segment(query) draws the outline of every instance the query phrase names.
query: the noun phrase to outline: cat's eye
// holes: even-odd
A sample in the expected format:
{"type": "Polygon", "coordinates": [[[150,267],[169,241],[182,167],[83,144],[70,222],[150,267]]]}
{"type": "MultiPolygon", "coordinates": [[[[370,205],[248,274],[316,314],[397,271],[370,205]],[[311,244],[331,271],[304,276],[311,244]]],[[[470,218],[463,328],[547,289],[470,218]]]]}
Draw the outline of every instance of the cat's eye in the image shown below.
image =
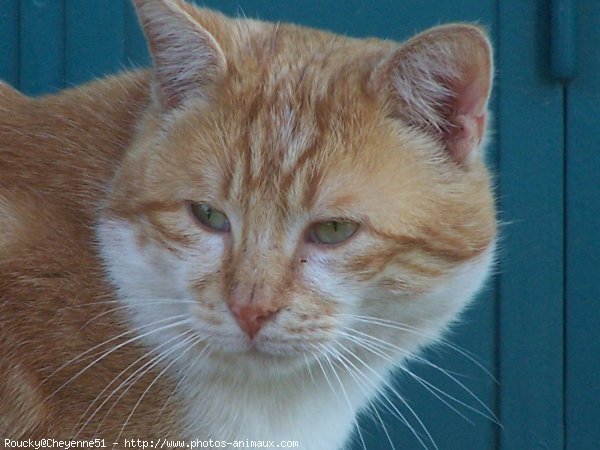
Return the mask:
{"type": "Polygon", "coordinates": [[[190,203],[190,209],[194,217],[203,225],[213,230],[221,232],[226,232],[230,231],[230,224],[225,214],[206,204],[198,203],[190,203]]]}
{"type": "Polygon", "coordinates": [[[351,237],[358,229],[358,224],[350,221],[341,221],[332,220],[328,221],[320,222],[313,225],[311,231],[311,236],[315,242],[328,245],[337,244],[345,241],[351,237]]]}

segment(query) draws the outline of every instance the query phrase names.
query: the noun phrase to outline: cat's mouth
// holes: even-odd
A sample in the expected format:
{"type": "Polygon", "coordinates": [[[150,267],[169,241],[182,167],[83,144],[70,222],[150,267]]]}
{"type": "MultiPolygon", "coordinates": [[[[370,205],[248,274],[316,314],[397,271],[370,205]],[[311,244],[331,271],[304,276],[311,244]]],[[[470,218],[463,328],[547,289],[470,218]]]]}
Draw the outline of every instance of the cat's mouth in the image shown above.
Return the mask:
{"type": "Polygon", "coordinates": [[[245,337],[226,336],[212,337],[211,347],[213,351],[234,356],[237,355],[245,355],[258,358],[271,358],[280,359],[304,357],[304,355],[309,354],[325,344],[322,339],[310,338],[278,338],[263,336],[259,335],[252,339],[245,337]]]}
{"type": "Polygon", "coordinates": [[[231,337],[221,338],[210,343],[210,367],[220,373],[230,374],[233,368],[237,375],[244,374],[250,377],[278,377],[285,374],[290,374],[302,370],[316,358],[317,354],[316,348],[325,344],[320,341],[308,339],[304,340],[300,339],[247,339],[231,337]]]}

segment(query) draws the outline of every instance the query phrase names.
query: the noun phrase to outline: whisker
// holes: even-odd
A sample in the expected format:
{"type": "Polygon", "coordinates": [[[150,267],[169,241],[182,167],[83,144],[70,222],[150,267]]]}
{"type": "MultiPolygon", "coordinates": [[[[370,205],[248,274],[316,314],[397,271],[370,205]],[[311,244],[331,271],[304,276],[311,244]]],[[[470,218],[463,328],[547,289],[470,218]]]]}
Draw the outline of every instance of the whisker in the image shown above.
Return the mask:
{"type": "MultiPolygon", "coordinates": [[[[427,436],[429,440],[433,445],[435,449],[438,449],[437,444],[422,421],[411,406],[408,403],[390,384],[387,380],[374,370],[354,353],[340,343],[338,343],[345,351],[359,362],[382,382],[385,387],[397,397],[415,418],[427,436]]],[[[354,364],[342,354],[336,351],[339,357],[343,358],[352,366],[358,370],[354,364]]],[[[426,449],[428,448],[414,429],[413,432],[417,438],[426,449]]],[[[369,379],[365,377],[366,380],[377,390],[379,390],[377,385],[369,379]]],[[[402,414],[398,411],[400,415],[402,414]]]]}
{"type": "Polygon", "coordinates": [[[88,326],[89,324],[103,316],[107,315],[120,310],[127,309],[130,307],[126,305],[127,306],[121,306],[116,308],[112,308],[108,310],[98,314],[94,316],[84,323],[80,328],[80,330],[82,330],[88,326]]]}
{"type": "MultiPolygon", "coordinates": [[[[115,377],[105,387],[88,406],[79,419],[73,429],[73,433],[75,429],[95,404],[102,396],[120,377],[137,364],[144,359],[161,348],[167,346],[173,341],[193,332],[192,330],[188,330],[171,338],[157,346],[151,349],[125,368],[115,377]]],[[[76,439],[81,432],[108,401],[131,377],[129,377],[122,383],[106,398],[101,403],[80,428],[73,438],[76,439]]]]}
{"type": "Polygon", "coordinates": [[[470,424],[473,425],[475,424],[456,408],[452,406],[449,402],[443,399],[440,394],[456,402],[462,406],[476,413],[481,415],[487,419],[493,421],[493,419],[476,409],[445,392],[439,388],[405,368],[402,368],[403,372],[407,373],[411,377],[417,381],[422,386],[444,404],[470,424]]]}
{"type": "Polygon", "coordinates": [[[435,369],[454,382],[471,397],[480,405],[483,407],[494,423],[499,424],[499,420],[496,416],[485,403],[458,379],[446,370],[418,355],[413,354],[402,348],[376,337],[360,331],[346,327],[344,328],[358,334],[359,334],[372,341],[376,341],[389,348],[397,350],[402,352],[414,359],[426,365],[435,369]]]}
{"type": "Polygon", "coordinates": [[[399,322],[375,317],[350,314],[337,314],[340,316],[346,316],[351,317],[361,322],[392,328],[430,338],[435,338],[436,343],[441,344],[455,351],[473,363],[483,371],[497,384],[499,384],[498,380],[495,377],[480,361],[478,361],[475,355],[463,348],[443,338],[424,331],[416,327],[399,322]]]}
{"type": "MultiPolygon", "coordinates": [[[[383,388],[378,386],[369,380],[368,377],[346,358],[338,352],[338,356],[340,359],[344,359],[367,381],[368,381],[378,394],[380,400],[385,408],[389,412],[401,422],[405,424],[423,447],[427,450],[428,446],[424,442],[419,434],[408,420],[400,411],[392,401],[391,401],[383,388]]],[[[405,401],[399,396],[399,394],[392,389],[393,393],[407,406],[405,401]]],[[[414,411],[409,408],[410,411],[415,415],[414,411]]],[[[433,442],[433,443],[435,447],[435,442],[433,442]]]]}
{"type": "Polygon", "coordinates": [[[191,342],[191,344],[179,355],[164,368],[154,379],[141,395],[123,425],[116,439],[117,443],[134,413],[137,408],[145,396],[153,386],[165,372],[191,349],[199,342],[203,339],[197,336],[196,337],[192,336],[183,342],[191,342]]]}
{"type": "MultiPolygon", "coordinates": [[[[138,302],[144,304],[166,303],[169,304],[197,304],[197,302],[193,300],[179,299],[170,299],[158,298],[154,299],[142,298],[137,299],[131,298],[127,298],[126,301],[129,302],[138,302]]],[[[109,300],[103,301],[82,303],[77,305],[67,305],[62,307],[62,309],[75,309],[90,306],[106,305],[117,304],[123,304],[125,300],[109,300]]]]}
{"type": "MultiPolygon", "coordinates": [[[[322,372],[327,383],[336,397],[339,399],[339,396],[337,392],[334,388],[328,377],[323,365],[322,364],[319,357],[315,354],[313,354],[317,363],[321,369],[322,372]]],[[[313,343],[313,345],[312,346],[316,348],[313,343]]]]}
{"type": "Polygon", "coordinates": [[[312,372],[311,366],[306,355],[306,353],[303,353],[303,354],[305,361],[309,374],[310,377],[314,384],[316,384],[316,382],[312,372]]]}
{"type": "Polygon", "coordinates": [[[83,356],[88,354],[94,350],[103,346],[113,341],[133,333],[142,329],[147,328],[166,321],[171,320],[178,318],[186,316],[184,314],[180,315],[161,319],[155,322],[138,327],[133,328],[125,332],[119,334],[94,346],[83,352],[78,355],[65,363],[55,370],[42,381],[42,385],[61,370],[74,362],[80,360],[83,356]]]}
{"type": "MultiPolygon", "coordinates": [[[[188,378],[187,374],[180,376],[180,379],[163,405],[157,416],[157,424],[167,406],[171,401],[175,395],[178,391],[183,382],[188,378]]],[[[208,343],[206,346],[197,356],[189,366],[196,366],[200,360],[205,354],[209,347],[208,343]]],[[[210,351],[206,356],[210,355],[210,351]]]]}
{"type": "Polygon", "coordinates": [[[388,431],[384,421],[381,416],[378,410],[377,406],[373,401],[369,401],[369,402],[372,407],[372,409],[378,420],[384,432],[392,450],[396,450],[396,448],[394,444],[388,431]]]}
{"type": "Polygon", "coordinates": [[[103,418],[98,425],[95,432],[98,433],[104,423],[121,399],[128,393],[130,389],[148,373],[156,367],[171,354],[191,340],[195,336],[191,336],[176,344],[167,350],[156,355],[137,369],[113,391],[107,400],[117,393],[121,388],[126,387],[115,400],[109,409],[105,413],[103,418]]]}
{"type": "MultiPolygon", "coordinates": [[[[404,352],[412,358],[440,372],[454,382],[479,404],[483,407],[486,412],[486,414],[473,407],[455,398],[444,392],[444,395],[451,397],[458,403],[486,418],[496,424],[501,426],[500,421],[487,405],[459,380],[443,368],[420,356],[412,354],[406,350],[369,334],[346,327],[345,329],[364,336],[371,345],[376,345],[381,349],[385,347],[404,352]]],[[[402,366],[402,370],[416,376],[416,375],[402,366]]],[[[357,335],[352,337],[360,339],[357,335]]]]}
{"type": "MultiPolygon", "coordinates": [[[[382,402],[382,406],[391,414],[400,421],[410,427],[411,425],[401,412],[397,409],[395,405],[388,397],[384,389],[381,388],[377,385],[369,381],[371,385],[375,390],[387,403],[382,402]]],[[[359,369],[355,365],[348,361],[349,364],[352,364],[352,368],[364,378],[367,379],[367,376],[359,369]]],[[[336,357],[341,363],[344,359],[348,360],[340,352],[336,352],[336,357]]]]}
{"type": "MultiPolygon", "coordinates": [[[[333,373],[336,378],[341,389],[345,399],[350,411],[354,411],[354,410],[348,396],[343,384],[329,357],[327,351],[326,353],[327,348],[322,344],[318,346],[326,351],[322,353],[325,358],[325,360],[331,368],[333,373]]],[[[362,444],[364,450],[367,450],[366,444],[356,416],[354,416],[354,420],[356,427],[358,435],[362,444]]]]}
{"type": "MultiPolygon", "coordinates": [[[[115,346],[103,354],[78,372],[72,377],[51,393],[49,397],[53,396],[88,369],[98,362],[119,349],[125,346],[141,339],[151,334],[171,328],[190,323],[190,319],[185,319],[149,331],[127,340],[126,341],[115,346]]],[[[121,334],[106,341],[81,354],[81,356],[98,347],[125,335],[129,334],[134,331],[151,326],[153,326],[159,323],[187,316],[187,314],[184,314],[160,320],[152,323],[121,334]]],[[[51,376],[62,368],[63,368],[79,358],[76,358],[66,363],[50,375],[51,376]]]]}
{"type": "MultiPolygon", "coordinates": [[[[493,421],[493,419],[478,410],[448,394],[415,374],[408,369],[400,366],[400,369],[412,377],[432,394],[469,423],[474,424],[467,417],[438,395],[435,391],[437,391],[465,407],[483,416],[489,420],[493,421]]],[[[379,356],[391,364],[396,365],[394,361],[381,351],[373,344],[368,343],[366,340],[357,338],[353,336],[343,333],[345,335],[355,343],[365,349],[378,356],[379,356]]]]}
{"type": "MultiPolygon", "coordinates": [[[[377,419],[378,419],[392,449],[395,450],[395,447],[387,429],[383,420],[378,410],[377,406],[371,398],[370,400],[371,395],[365,388],[364,383],[358,378],[354,372],[342,359],[337,359],[339,361],[354,380],[359,388],[363,393],[368,400],[370,409],[372,410],[377,419]]],[[[383,395],[382,391],[378,391],[379,395],[383,395]]],[[[393,415],[393,411],[388,409],[393,415]]],[[[360,374],[364,376],[361,372],[360,374]]],[[[403,419],[399,418],[401,421],[403,419]]],[[[387,408],[387,405],[384,406],[387,408]]]]}
{"type": "MultiPolygon", "coordinates": [[[[92,322],[103,316],[117,311],[131,308],[131,305],[124,305],[104,311],[96,315],[87,321],[82,325],[81,329],[83,329],[92,322]]],[[[194,304],[197,302],[191,301],[186,301],[184,302],[167,300],[155,301],[151,301],[143,302],[144,306],[148,305],[165,304],[172,305],[181,303],[188,304],[194,304]]],[[[117,303],[122,303],[122,301],[117,301],[117,303]]]]}

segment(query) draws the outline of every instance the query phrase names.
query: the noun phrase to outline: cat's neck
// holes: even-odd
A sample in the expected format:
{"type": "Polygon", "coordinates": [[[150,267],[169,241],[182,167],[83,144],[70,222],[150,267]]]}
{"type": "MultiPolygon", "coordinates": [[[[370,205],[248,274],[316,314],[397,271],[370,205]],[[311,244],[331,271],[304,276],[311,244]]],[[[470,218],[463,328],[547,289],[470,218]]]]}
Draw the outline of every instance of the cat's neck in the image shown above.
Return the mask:
{"type": "Polygon", "coordinates": [[[263,380],[249,380],[245,382],[225,377],[200,375],[189,382],[183,381],[180,391],[183,397],[181,401],[187,413],[184,422],[184,428],[189,440],[204,436],[231,441],[249,439],[253,440],[298,441],[301,448],[308,450],[337,449],[343,448],[350,432],[356,425],[355,415],[368,397],[373,393],[364,383],[359,387],[346,371],[337,368],[336,373],[326,369],[327,377],[321,371],[299,372],[273,383],[263,380]]]}

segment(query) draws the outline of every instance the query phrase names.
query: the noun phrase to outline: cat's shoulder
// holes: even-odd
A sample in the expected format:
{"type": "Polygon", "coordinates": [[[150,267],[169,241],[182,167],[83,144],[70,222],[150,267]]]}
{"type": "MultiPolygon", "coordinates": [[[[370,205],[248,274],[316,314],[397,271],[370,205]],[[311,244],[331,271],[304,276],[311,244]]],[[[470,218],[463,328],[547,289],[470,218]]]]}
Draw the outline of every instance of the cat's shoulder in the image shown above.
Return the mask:
{"type": "Polygon", "coordinates": [[[2,80],[0,80],[0,111],[4,112],[8,111],[13,107],[17,105],[21,106],[21,105],[29,100],[29,97],[24,95],[14,88],[9,84],[2,80]]]}
{"type": "Polygon", "coordinates": [[[91,82],[81,86],[38,97],[28,97],[4,82],[0,82],[0,262],[15,249],[14,244],[36,240],[40,222],[45,219],[50,223],[64,223],[68,218],[65,211],[77,210],[79,198],[84,203],[99,196],[98,188],[111,176],[135,129],[136,120],[143,111],[148,99],[148,72],[141,71],[126,73],[91,82]],[[70,208],[64,208],[65,202],[70,202],[70,208]]]}
{"type": "MultiPolygon", "coordinates": [[[[24,95],[4,81],[0,80],[0,134],[2,137],[3,144],[0,144],[0,149],[5,148],[10,144],[7,140],[14,130],[11,129],[10,119],[15,110],[23,108],[31,99],[24,95]]],[[[16,236],[16,232],[19,228],[19,221],[11,197],[10,189],[0,187],[0,263],[6,254],[9,246],[9,242],[13,242],[16,236]]],[[[0,173],[6,162],[2,157],[0,160],[0,173]]]]}
{"type": "Polygon", "coordinates": [[[149,93],[149,72],[145,70],[125,72],[49,94],[33,97],[25,95],[0,79],[0,130],[27,136],[22,130],[31,132],[33,127],[47,132],[82,131],[80,126],[102,119],[109,123],[128,122],[148,103],[149,93]]]}
{"type": "Polygon", "coordinates": [[[82,183],[96,184],[110,174],[135,132],[136,123],[148,103],[149,93],[147,71],[125,73],[39,97],[27,97],[5,83],[0,84],[0,188],[12,189],[19,187],[46,192],[53,190],[68,192],[83,188],[82,183]]]}

